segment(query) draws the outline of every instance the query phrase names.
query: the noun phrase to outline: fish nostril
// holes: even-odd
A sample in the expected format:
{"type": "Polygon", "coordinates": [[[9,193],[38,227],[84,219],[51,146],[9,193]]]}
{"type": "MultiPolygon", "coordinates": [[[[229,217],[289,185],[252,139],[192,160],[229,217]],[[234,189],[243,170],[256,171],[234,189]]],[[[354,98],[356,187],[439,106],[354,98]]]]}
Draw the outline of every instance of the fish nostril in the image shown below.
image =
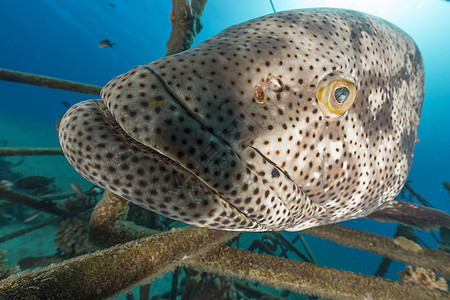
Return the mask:
{"type": "MultiPolygon", "coordinates": [[[[283,83],[279,77],[273,75],[269,75],[266,79],[264,79],[262,84],[256,84],[254,87],[253,92],[253,96],[256,102],[263,103],[265,103],[268,99],[269,101],[268,93],[273,92],[277,94],[281,93],[282,92],[284,88],[284,84],[283,83]]],[[[276,96],[279,97],[278,95],[276,96]]]]}
{"type": "Polygon", "coordinates": [[[279,93],[283,91],[283,84],[280,78],[272,75],[267,77],[266,82],[267,87],[272,91],[276,93],[279,93]]]}
{"type": "Polygon", "coordinates": [[[265,94],[263,88],[259,85],[255,85],[254,89],[254,93],[253,93],[255,101],[262,103],[266,102],[265,94]]]}

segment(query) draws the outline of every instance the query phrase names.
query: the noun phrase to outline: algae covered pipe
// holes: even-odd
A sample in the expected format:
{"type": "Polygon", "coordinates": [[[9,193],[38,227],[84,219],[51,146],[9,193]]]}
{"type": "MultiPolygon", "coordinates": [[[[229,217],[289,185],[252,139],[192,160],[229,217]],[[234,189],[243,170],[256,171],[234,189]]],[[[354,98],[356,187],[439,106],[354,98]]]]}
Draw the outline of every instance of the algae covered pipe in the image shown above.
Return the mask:
{"type": "Polygon", "coordinates": [[[218,273],[222,275],[236,277],[280,289],[285,289],[299,293],[334,299],[449,299],[450,295],[448,292],[433,291],[427,290],[419,286],[356,273],[319,266],[309,263],[268,255],[263,255],[240,249],[218,246],[203,254],[187,260],[184,264],[199,271],[218,273]]]}
{"type": "MultiPolygon", "coordinates": [[[[233,237],[236,233],[189,227],[182,229],[176,229],[137,241],[131,242],[83,256],[40,270],[29,272],[24,272],[0,282],[0,298],[26,298],[32,295],[43,298],[49,295],[69,299],[92,298],[106,298],[128,289],[140,282],[147,282],[160,275],[171,270],[177,266],[189,266],[201,271],[205,271],[237,277],[299,292],[338,299],[360,299],[364,296],[378,296],[382,293],[391,299],[404,299],[413,295],[419,298],[447,299],[450,294],[436,291],[427,291],[417,286],[313,265],[221,246],[216,246],[221,242],[233,237]],[[208,249],[212,250],[204,253],[208,249]]],[[[90,237],[96,244],[106,246],[155,232],[124,220],[128,211],[127,201],[109,192],[105,192],[101,201],[97,204],[91,218],[90,237]]]]}
{"type": "Polygon", "coordinates": [[[100,86],[93,85],[76,82],[52,77],[45,76],[29,73],[0,68],[0,80],[29,84],[45,87],[64,90],[86,94],[99,95],[101,88],[100,86]]]}
{"type": "Polygon", "coordinates": [[[302,232],[324,239],[330,240],[345,246],[359,249],[369,251],[376,254],[409,264],[426,268],[431,270],[446,277],[450,277],[450,265],[442,262],[450,262],[450,254],[436,250],[424,248],[418,252],[409,251],[395,244],[392,238],[386,237],[376,234],[359,230],[335,224],[318,227],[310,228],[302,232]]]}
{"type": "MultiPolygon", "coordinates": [[[[441,262],[450,261],[450,255],[444,252],[425,248],[421,251],[416,253],[403,248],[395,244],[392,238],[382,236],[372,233],[350,228],[340,225],[332,224],[308,229],[302,232],[324,239],[327,239],[348,247],[364,250],[400,261],[411,265],[424,267],[444,276],[450,277],[450,266],[441,262]]],[[[90,230],[90,240],[98,246],[103,247],[108,247],[142,237],[156,232],[149,229],[124,220],[128,210],[128,201],[106,190],[102,199],[97,204],[91,217],[90,230]]]]}
{"type": "Polygon", "coordinates": [[[172,0],[173,9],[170,14],[170,19],[172,23],[172,30],[168,42],[166,43],[167,47],[167,51],[165,55],[166,56],[178,53],[188,49],[192,46],[194,40],[201,30],[203,26],[201,24],[200,20],[208,0],[194,0],[190,1],[178,0],[172,0]]]}
{"type": "Polygon", "coordinates": [[[57,216],[64,217],[71,217],[80,211],[69,211],[64,208],[59,204],[56,204],[50,201],[46,201],[31,195],[12,189],[6,187],[0,186],[0,197],[16,204],[23,205],[30,207],[37,210],[46,212],[57,216]]]}
{"type": "Polygon", "coordinates": [[[138,283],[151,281],[157,276],[172,270],[186,258],[188,253],[196,254],[207,250],[221,242],[232,238],[237,233],[189,227],[181,229],[175,229],[137,241],[133,241],[104,250],[82,256],[36,271],[19,273],[0,282],[0,299],[103,299],[117,294],[132,287],[138,283]]]}
{"type": "Polygon", "coordinates": [[[258,282],[271,286],[323,297],[330,297],[334,299],[377,299],[381,297],[387,299],[448,299],[449,293],[426,290],[418,286],[353,273],[290,260],[217,245],[235,235],[236,233],[200,228],[189,227],[181,229],[176,229],[149,237],[138,241],[134,241],[73,259],[37,271],[25,272],[10,277],[0,282],[0,299],[44,299],[50,295],[55,299],[101,299],[112,296],[137,284],[150,281],[166,272],[173,270],[177,266],[189,266],[198,270],[222,274],[258,282]]]}
{"type": "MultiPolygon", "coordinates": [[[[362,249],[399,260],[410,264],[429,268],[445,276],[449,275],[449,268],[441,262],[450,260],[450,255],[436,250],[426,249],[420,253],[415,253],[402,248],[396,245],[391,238],[385,237],[338,225],[329,225],[311,229],[305,232],[319,237],[329,239],[347,246],[362,249]]],[[[128,202],[124,199],[106,190],[103,197],[97,205],[91,217],[90,230],[90,241],[101,247],[108,247],[134,239],[153,233],[154,231],[135,224],[131,222],[124,221],[128,210],[128,202]]],[[[330,282],[324,284],[331,285],[340,280],[338,271],[326,273],[338,276],[337,278],[326,277],[330,282]]],[[[254,280],[272,286],[277,287],[276,282],[267,282],[271,279],[254,278],[254,280]]],[[[309,280],[304,287],[303,293],[309,291],[309,285],[315,283],[309,280]]],[[[221,270],[209,270],[216,273],[223,274],[221,270]]],[[[254,264],[250,258],[247,263],[254,264]]],[[[251,277],[243,277],[248,280],[252,280],[251,277]]],[[[353,278],[352,275],[347,275],[348,278],[353,278]]],[[[237,272],[231,276],[238,276],[237,272]]],[[[220,267],[222,263],[215,265],[220,267]]],[[[359,279],[362,281],[368,279],[359,279]]]]}

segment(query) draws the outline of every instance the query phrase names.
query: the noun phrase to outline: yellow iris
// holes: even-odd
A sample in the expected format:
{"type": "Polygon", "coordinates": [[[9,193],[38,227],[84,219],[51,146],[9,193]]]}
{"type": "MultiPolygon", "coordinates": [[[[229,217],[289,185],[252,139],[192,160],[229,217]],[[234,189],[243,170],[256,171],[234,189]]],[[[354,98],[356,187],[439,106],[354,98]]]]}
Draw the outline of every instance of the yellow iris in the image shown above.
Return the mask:
{"type": "Polygon", "coordinates": [[[326,118],[336,118],[344,114],[352,105],[356,96],[356,87],[352,79],[340,72],[335,72],[327,75],[320,82],[317,88],[317,96],[319,107],[326,118]]]}

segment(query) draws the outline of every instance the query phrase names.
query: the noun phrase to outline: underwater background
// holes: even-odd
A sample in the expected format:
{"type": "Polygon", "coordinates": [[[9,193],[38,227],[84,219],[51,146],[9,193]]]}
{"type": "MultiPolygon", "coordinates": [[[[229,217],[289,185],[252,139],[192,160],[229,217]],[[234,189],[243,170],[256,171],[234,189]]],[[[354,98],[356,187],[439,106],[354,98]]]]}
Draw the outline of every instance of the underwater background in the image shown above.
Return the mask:
{"type": "MultiPolygon", "coordinates": [[[[126,0],[36,0],[30,1],[0,0],[0,68],[32,73],[102,86],[114,77],[134,67],[163,57],[167,51],[166,44],[171,31],[170,12],[172,8],[172,1],[126,0]],[[99,48],[98,43],[106,38],[113,43],[113,47],[99,48]]],[[[450,117],[450,88],[450,2],[438,0],[354,1],[330,1],[272,0],[276,11],[313,7],[340,7],[363,11],[385,18],[407,32],[417,43],[424,59],[426,79],[426,92],[418,135],[420,142],[416,145],[413,165],[409,175],[410,186],[436,208],[448,212],[450,207],[449,192],[442,184],[450,180],[450,117]]],[[[0,146],[17,147],[59,147],[56,129],[56,121],[67,110],[68,106],[93,96],[17,83],[0,81],[0,146]]],[[[26,176],[41,176],[54,179],[52,185],[58,193],[69,193],[74,190],[69,184],[74,183],[85,190],[93,186],[75,172],[63,156],[29,156],[24,158],[18,157],[0,157],[0,179],[15,182],[26,176]]],[[[209,0],[201,19],[203,28],[195,40],[194,46],[232,25],[273,12],[270,0],[209,0]]],[[[368,252],[347,248],[325,240],[306,235],[304,236],[320,265],[372,275],[380,262],[381,257],[368,252]]],[[[7,251],[8,266],[15,266],[23,257],[53,255],[58,247],[55,238],[57,224],[51,224],[22,236],[0,243],[0,248],[7,251]]],[[[29,222],[23,221],[35,211],[27,208],[4,207],[0,216],[0,237],[46,219],[44,212],[29,222]]],[[[347,226],[392,237],[397,224],[381,223],[365,219],[345,222],[347,226]]],[[[170,290],[171,274],[152,284],[151,295],[170,290]]],[[[393,261],[384,277],[398,280],[398,272],[406,269],[403,263],[393,261]]],[[[435,247],[437,243],[430,234],[420,231],[415,232],[429,247],[435,247]]],[[[240,237],[241,246],[249,245],[259,234],[245,234],[240,237]]],[[[294,233],[285,233],[290,238],[294,233]]]]}

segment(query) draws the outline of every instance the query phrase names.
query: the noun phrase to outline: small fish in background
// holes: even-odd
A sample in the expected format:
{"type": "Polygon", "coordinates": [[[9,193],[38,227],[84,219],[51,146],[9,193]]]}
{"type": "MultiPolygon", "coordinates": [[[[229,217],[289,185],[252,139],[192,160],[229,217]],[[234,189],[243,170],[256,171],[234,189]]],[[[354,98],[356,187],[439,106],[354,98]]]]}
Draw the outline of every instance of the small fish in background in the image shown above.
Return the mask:
{"type": "Polygon", "coordinates": [[[111,42],[110,40],[106,39],[101,41],[98,44],[98,48],[106,48],[111,47],[111,49],[113,45],[117,45],[116,44],[111,42]]]}
{"type": "Polygon", "coordinates": [[[70,183],[71,188],[75,191],[77,195],[81,196],[85,195],[84,194],[82,190],[78,184],[74,183],[70,183]]]}
{"type": "Polygon", "coordinates": [[[98,195],[103,193],[104,191],[103,189],[95,186],[93,187],[88,191],[92,194],[97,195],[98,195]]]}
{"type": "Polygon", "coordinates": [[[83,191],[79,185],[75,183],[71,183],[70,185],[71,187],[76,193],[77,194],[76,199],[78,201],[84,201],[89,198],[88,197],[83,191]]]}
{"type": "Polygon", "coordinates": [[[39,216],[40,212],[41,211],[37,211],[27,217],[25,219],[23,222],[26,223],[30,222],[37,218],[39,216]]]}
{"type": "Polygon", "coordinates": [[[30,191],[28,190],[33,190],[42,189],[49,186],[50,185],[54,182],[54,178],[49,178],[42,176],[29,176],[23,178],[19,180],[15,183],[15,187],[20,189],[30,191]]]}
{"type": "Polygon", "coordinates": [[[111,3],[108,3],[109,6],[113,8],[115,7],[115,4],[111,3]]]}
{"type": "Polygon", "coordinates": [[[1,208],[0,210],[0,219],[11,220],[11,221],[15,221],[16,219],[15,217],[7,213],[5,213],[1,208]]]}
{"type": "MultiPolygon", "coordinates": [[[[444,182],[442,183],[442,187],[446,189],[448,191],[449,197],[450,195],[450,181],[446,182],[444,182]]],[[[450,197],[447,201],[448,202],[450,201],[450,197]]]]}
{"type": "Polygon", "coordinates": [[[60,104],[66,107],[70,107],[71,106],[68,102],[64,101],[59,102],[62,103],[60,104]]]}
{"type": "Polygon", "coordinates": [[[0,188],[7,190],[10,190],[13,185],[14,184],[10,181],[6,180],[0,180],[0,188]]]}
{"type": "Polygon", "coordinates": [[[52,193],[56,191],[55,187],[53,186],[54,178],[49,178],[41,176],[29,176],[21,179],[15,183],[15,187],[19,189],[24,190],[33,195],[39,196],[52,193]]]}

